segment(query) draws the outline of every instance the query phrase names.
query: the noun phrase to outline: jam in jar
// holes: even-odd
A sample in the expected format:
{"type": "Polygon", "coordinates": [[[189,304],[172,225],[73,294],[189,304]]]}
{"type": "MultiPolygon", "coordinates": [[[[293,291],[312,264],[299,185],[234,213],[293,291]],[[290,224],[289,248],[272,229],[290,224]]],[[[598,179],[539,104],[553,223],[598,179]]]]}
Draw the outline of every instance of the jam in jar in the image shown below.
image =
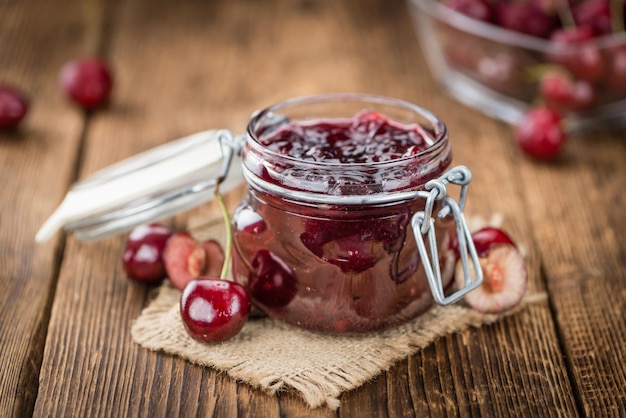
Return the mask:
{"type": "MultiPolygon", "coordinates": [[[[248,288],[256,304],[271,317],[301,327],[322,332],[359,332],[376,330],[402,323],[424,312],[432,303],[431,291],[411,228],[411,218],[416,212],[424,210],[425,200],[414,192],[422,190],[427,182],[442,175],[452,161],[445,125],[424,109],[403,101],[378,96],[336,94],[293,99],[258,112],[249,123],[243,153],[243,172],[248,184],[248,192],[233,216],[234,246],[233,278],[248,288]]],[[[443,287],[451,282],[454,258],[450,247],[455,235],[454,223],[449,215],[434,222],[443,287]]]]}

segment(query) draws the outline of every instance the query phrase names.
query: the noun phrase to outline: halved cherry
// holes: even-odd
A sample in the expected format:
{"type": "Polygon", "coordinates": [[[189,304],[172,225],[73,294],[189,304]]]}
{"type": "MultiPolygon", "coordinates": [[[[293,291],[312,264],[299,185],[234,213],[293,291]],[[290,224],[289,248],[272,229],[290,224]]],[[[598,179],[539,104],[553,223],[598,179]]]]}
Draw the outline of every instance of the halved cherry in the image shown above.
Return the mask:
{"type": "MultiPolygon", "coordinates": [[[[483,283],[465,296],[464,301],[472,308],[483,313],[502,313],[518,305],[522,300],[527,288],[527,268],[523,257],[513,244],[497,244],[490,247],[488,251],[478,258],[483,275],[483,283]]],[[[461,288],[464,284],[464,275],[459,261],[455,278],[457,287],[461,288]]],[[[473,275],[473,269],[470,270],[473,275]]]]}
{"type": "Polygon", "coordinates": [[[167,243],[164,254],[165,265],[169,279],[174,286],[182,290],[191,280],[201,276],[219,277],[225,260],[225,256],[221,246],[216,240],[210,240],[199,242],[187,232],[182,231],[176,233],[170,237],[167,243]]]}

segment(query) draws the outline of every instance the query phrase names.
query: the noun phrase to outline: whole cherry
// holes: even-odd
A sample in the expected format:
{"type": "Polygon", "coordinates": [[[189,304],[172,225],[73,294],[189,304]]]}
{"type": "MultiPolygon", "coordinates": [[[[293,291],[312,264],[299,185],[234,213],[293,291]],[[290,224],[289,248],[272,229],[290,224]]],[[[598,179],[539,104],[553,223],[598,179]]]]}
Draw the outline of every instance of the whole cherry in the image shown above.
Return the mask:
{"type": "Polygon", "coordinates": [[[230,281],[201,276],[188,283],[183,292],[180,301],[180,311],[184,326],[191,337],[201,342],[210,343],[226,341],[239,333],[245,324],[249,315],[251,307],[250,297],[246,289],[237,283],[230,281]]]}
{"type": "Polygon", "coordinates": [[[556,26],[556,21],[554,17],[546,15],[543,11],[534,4],[530,2],[524,3],[514,3],[509,2],[505,3],[499,3],[497,8],[496,19],[497,23],[504,28],[536,37],[545,38],[553,31],[556,26]]]}
{"type": "MultiPolygon", "coordinates": [[[[219,277],[215,275],[207,276],[201,275],[187,282],[182,293],[180,303],[180,312],[183,323],[189,335],[196,340],[209,343],[226,341],[241,331],[247,320],[251,307],[251,299],[247,290],[239,284],[226,279],[231,259],[232,239],[232,231],[230,218],[223,197],[216,187],[215,196],[222,212],[227,231],[226,244],[226,253],[222,261],[223,265],[219,277]]],[[[202,245],[195,248],[204,251],[202,245]]]]}
{"type": "Polygon", "coordinates": [[[546,103],[549,107],[558,111],[573,111],[585,109],[592,105],[595,99],[595,91],[590,83],[584,80],[575,80],[565,72],[561,71],[552,71],[544,74],[540,81],[539,90],[546,103]]]}
{"type": "Polygon", "coordinates": [[[297,293],[297,282],[289,267],[278,257],[268,250],[263,249],[258,251],[254,256],[251,264],[252,268],[248,278],[248,286],[252,295],[255,300],[268,307],[275,308],[280,308],[288,305],[297,293]]]}
{"type": "Polygon", "coordinates": [[[605,64],[600,50],[594,41],[595,34],[589,26],[579,26],[578,27],[558,29],[553,32],[550,37],[551,44],[551,51],[548,58],[553,63],[562,65],[577,79],[593,82],[597,81],[603,76],[605,68],[605,64]]]}
{"type": "Polygon", "coordinates": [[[546,107],[539,107],[532,109],[526,113],[515,129],[515,138],[518,144],[524,152],[533,157],[540,159],[550,159],[555,157],[560,151],[566,141],[567,137],[562,125],[562,115],[555,111],[546,107]]]}
{"type": "Polygon", "coordinates": [[[68,98],[80,106],[85,109],[94,109],[103,105],[108,101],[113,85],[113,79],[109,67],[103,60],[96,58],[86,58],[68,62],[62,69],[60,75],[60,82],[68,98]]]}
{"type": "Polygon", "coordinates": [[[13,88],[8,86],[0,85],[0,130],[7,130],[16,128],[20,122],[26,115],[28,108],[28,102],[20,92],[13,88]]]}
{"type": "Polygon", "coordinates": [[[123,255],[123,265],[128,277],[135,280],[151,284],[155,284],[160,282],[167,276],[163,255],[167,240],[172,236],[172,231],[167,227],[161,224],[155,223],[145,225],[141,225],[135,228],[129,235],[123,255]]]}
{"type": "Polygon", "coordinates": [[[611,24],[611,9],[609,0],[585,0],[575,6],[573,10],[573,13],[575,21],[578,26],[587,26],[591,28],[596,35],[603,35],[611,33],[612,29],[611,24]]]}

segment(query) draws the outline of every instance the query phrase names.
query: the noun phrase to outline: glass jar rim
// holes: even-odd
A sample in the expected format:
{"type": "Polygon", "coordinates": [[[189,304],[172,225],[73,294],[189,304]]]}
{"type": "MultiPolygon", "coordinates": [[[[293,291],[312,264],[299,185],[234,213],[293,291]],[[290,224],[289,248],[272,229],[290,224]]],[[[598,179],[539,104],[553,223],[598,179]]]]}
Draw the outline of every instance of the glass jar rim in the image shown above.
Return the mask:
{"type": "Polygon", "coordinates": [[[421,159],[437,152],[448,144],[448,136],[446,124],[427,109],[404,100],[380,95],[357,93],[326,93],[296,97],[279,102],[256,112],[251,118],[246,129],[246,143],[257,151],[269,157],[273,157],[281,160],[296,163],[301,166],[336,168],[342,167],[346,169],[367,167],[381,169],[421,159]],[[260,142],[255,130],[258,123],[278,110],[303,105],[327,102],[342,102],[359,102],[393,106],[413,112],[423,118],[430,123],[435,135],[428,147],[412,155],[400,157],[400,158],[375,162],[351,163],[320,161],[307,161],[269,149],[260,142]]]}

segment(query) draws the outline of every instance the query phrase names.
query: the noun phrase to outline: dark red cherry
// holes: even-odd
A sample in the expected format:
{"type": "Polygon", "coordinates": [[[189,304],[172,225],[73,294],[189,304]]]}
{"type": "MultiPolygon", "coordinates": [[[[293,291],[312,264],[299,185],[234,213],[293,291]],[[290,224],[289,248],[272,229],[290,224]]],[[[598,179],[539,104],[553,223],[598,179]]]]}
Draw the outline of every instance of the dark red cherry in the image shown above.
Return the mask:
{"type": "MultiPolygon", "coordinates": [[[[479,230],[472,233],[472,239],[479,257],[483,257],[488,253],[492,246],[499,244],[508,244],[514,246],[516,246],[514,242],[507,233],[500,229],[495,227],[488,226],[482,228],[479,230]]],[[[456,236],[451,244],[451,248],[456,258],[460,257],[459,256],[458,240],[456,236]]]]}
{"type": "Polygon", "coordinates": [[[245,324],[250,313],[251,301],[249,294],[244,287],[234,282],[202,276],[189,282],[184,289],[180,301],[180,311],[182,320],[187,331],[191,337],[199,341],[209,343],[226,341],[239,333],[245,324]]]}
{"type": "Polygon", "coordinates": [[[129,278],[142,282],[149,283],[160,283],[167,275],[164,262],[163,254],[167,241],[173,232],[167,227],[160,224],[154,223],[147,225],[142,225],[135,228],[129,235],[123,255],[123,265],[126,273],[129,278]]]}
{"type": "Polygon", "coordinates": [[[501,244],[508,244],[514,246],[516,246],[514,242],[507,233],[500,229],[495,227],[485,227],[472,234],[472,240],[476,248],[479,257],[484,257],[494,245],[501,244]]]}
{"type": "Polygon", "coordinates": [[[611,33],[611,12],[609,0],[586,0],[574,6],[573,13],[575,22],[579,26],[587,26],[591,28],[596,35],[603,35],[611,33]]]}
{"type": "Polygon", "coordinates": [[[252,271],[250,271],[248,279],[248,286],[253,298],[264,305],[273,308],[279,308],[288,305],[297,293],[297,282],[291,270],[278,256],[267,250],[263,249],[258,251],[253,258],[252,263],[252,271]]]}
{"type": "Polygon", "coordinates": [[[113,85],[113,81],[110,69],[104,61],[96,58],[88,58],[69,62],[62,68],[60,78],[62,86],[69,98],[77,104],[85,109],[94,109],[104,104],[108,101],[113,85]]]}
{"type": "Polygon", "coordinates": [[[540,82],[540,92],[548,106],[556,110],[570,111],[575,110],[581,110],[589,107],[593,102],[595,98],[594,90],[589,82],[582,80],[575,81],[565,73],[558,71],[544,74],[540,82]]]}
{"type": "Polygon", "coordinates": [[[20,92],[15,89],[8,86],[4,86],[0,85],[0,129],[5,130],[14,129],[26,115],[28,109],[28,105],[27,101],[20,92]]]}
{"type": "Polygon", "coordinates": [[[551,159],[557,155],[567,139],[566,135],[561,124],[562,120],[562,115],[554,110],[544,107],[538,107],[530,110],[522,119],[518,124],[515,131],[515,138],[518,144],[524,152],[533,157],[540,159],[551,159]]]}
{"type": "Polygon", "coordinates": [[[544,12],[533,4],[529,3],[502,3],[498,6],[496,18],[498,24],[504,28],[536,37],[545,38],[553,31],[556,26],[556,18],[546,15],[544,12]]]}
{"type": "Polygon", "coordinates": [[[580,27],[560,29],[554,31],[550,38],[551,42],[551,51],[548,58],[551,62],[564,66],[575,78],[593,82],[599,80],[604,74],[604,61],[601,53],[594,41],[594,33],[588,26],[581,26],[580,27]]]}

